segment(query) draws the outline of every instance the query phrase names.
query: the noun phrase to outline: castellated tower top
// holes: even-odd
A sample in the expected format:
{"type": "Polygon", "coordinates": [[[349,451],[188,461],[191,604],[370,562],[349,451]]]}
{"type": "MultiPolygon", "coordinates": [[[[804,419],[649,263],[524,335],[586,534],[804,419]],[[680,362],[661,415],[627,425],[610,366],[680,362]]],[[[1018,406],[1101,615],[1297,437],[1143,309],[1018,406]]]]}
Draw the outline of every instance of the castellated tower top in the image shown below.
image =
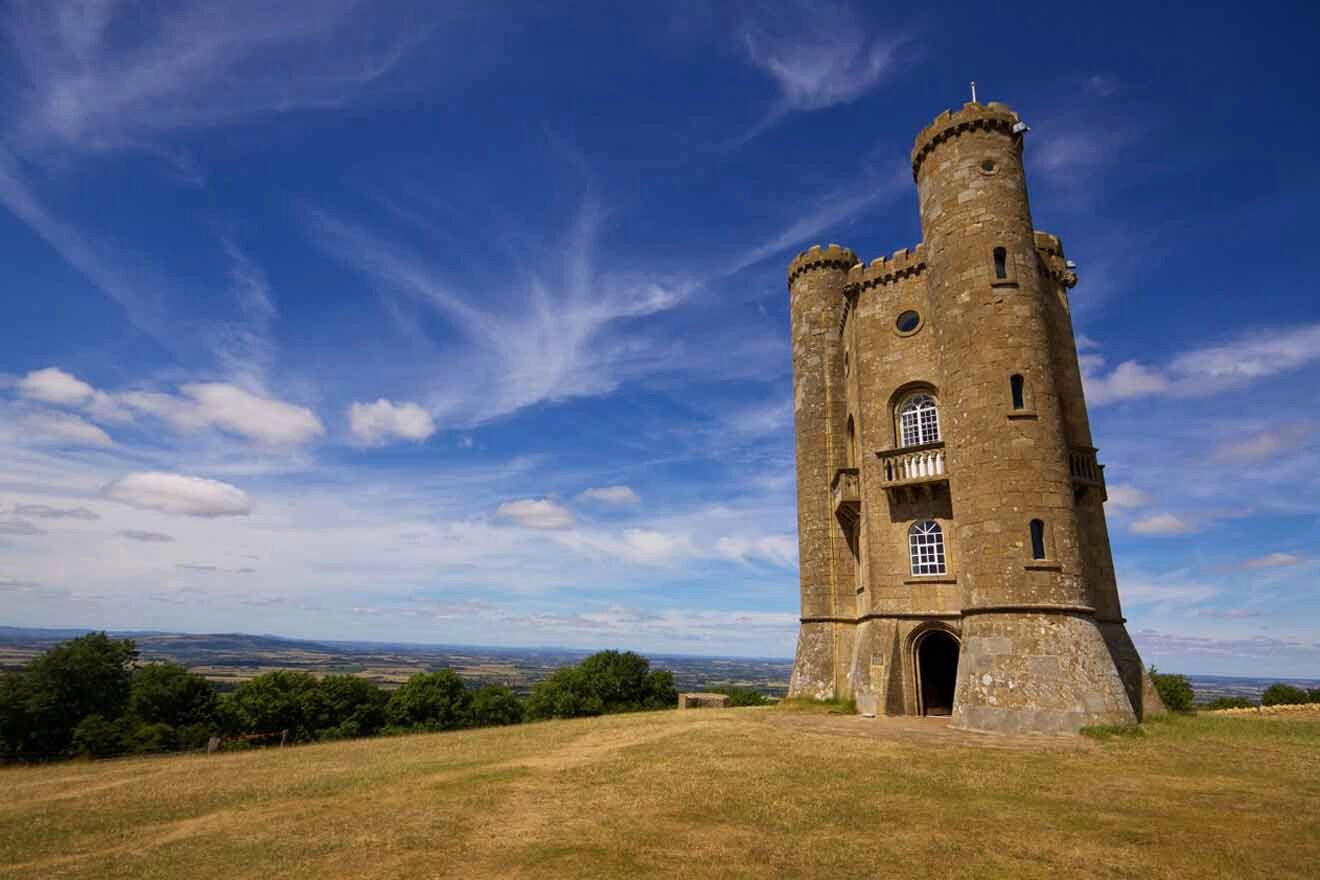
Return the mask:
{"type": "Polygon", "coordinates": [[[832,243],[825,247],[814,245],[807,250],[797,255],[790,263],[788,269],[788,281],[790,288],[796,278],[806,272],[823,269],[847,272],[861,261],[852,249],[832,243]]]}
{"type": "Polygon", "coordinates": [[[994,102],[983,104],[968,102],[959,111],[946,110],[918,134],[911,155],[914,180],[924,160],[939,144],[966,131],[973,130],[1000,130],[1011,135],[1026,130],[1019,115],[1005,104],[994,102]]]}

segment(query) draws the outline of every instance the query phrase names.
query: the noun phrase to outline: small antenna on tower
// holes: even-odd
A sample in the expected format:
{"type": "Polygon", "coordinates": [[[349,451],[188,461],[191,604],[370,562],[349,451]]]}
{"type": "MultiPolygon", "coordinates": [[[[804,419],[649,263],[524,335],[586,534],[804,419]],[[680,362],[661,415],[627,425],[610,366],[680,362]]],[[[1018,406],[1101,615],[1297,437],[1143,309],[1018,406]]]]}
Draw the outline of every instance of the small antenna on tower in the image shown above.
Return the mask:
{"type": "Polygon", "coordinates": [[[976,84],[974,80],[970,82],[971,88],[971,99],[972,103],[977,103],[976,84]]]}

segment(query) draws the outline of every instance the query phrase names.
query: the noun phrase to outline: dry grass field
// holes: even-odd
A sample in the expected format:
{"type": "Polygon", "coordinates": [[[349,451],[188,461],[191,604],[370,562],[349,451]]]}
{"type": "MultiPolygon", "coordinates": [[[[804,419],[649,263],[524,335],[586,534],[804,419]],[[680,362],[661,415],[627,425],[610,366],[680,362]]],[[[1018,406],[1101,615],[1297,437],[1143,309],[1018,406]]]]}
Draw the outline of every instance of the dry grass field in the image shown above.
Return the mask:
{"type": "Polygon", "coordinates": [[[930,719],[867,719],[780,708],[658,713],[206,756],[195,755],[0,770],[0,878],[262,878],[704,877],[1315,878],[1320,872],[1320,712],[1274,717],[1196,717],[1151,724],[1141,737],[1012,739],[959,734],[930,719]]]}

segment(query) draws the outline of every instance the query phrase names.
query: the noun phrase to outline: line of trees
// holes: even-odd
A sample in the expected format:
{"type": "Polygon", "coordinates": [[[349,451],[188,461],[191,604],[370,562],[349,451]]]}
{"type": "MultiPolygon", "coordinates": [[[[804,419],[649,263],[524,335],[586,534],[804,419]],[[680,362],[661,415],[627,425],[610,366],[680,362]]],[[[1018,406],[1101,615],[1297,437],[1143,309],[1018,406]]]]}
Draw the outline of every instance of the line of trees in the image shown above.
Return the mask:
{"type": "Polygon", "coordinates": [[[93,757],[202,748],[213,735],[259,741],[264,736],[295,742],[323,741],[381,734],[448,730],[520,723],[524,721],[673,708],[678,698],[671,672],[650,670],[648,660],[632,652],[602,651],[573,666],[559,669],[523,698],[501,684],[469,688],[451,669],[417,674],[392,692],[352,675],[278,671],[262,674],[221,695],[207,679],[171,662],[139,663],[135,642],[94,633],[55,646],[19,671],[0,675],[0,753],[6,761],[37,761],[84,755],[93,757]]]}
{"type": "MultiPolygon", "coordinates": [[[[1195,693],[1189,680],[1183,675],[1159,673],[1153,665],[1148,670],[1152,681],[1167,709],[1177,712],[1189,712],[1196,708],[1211,710],[1254,707],[1258,704],[1242,697],[1220,697],[1194,708],[1195,693]]],[[[1259,705],[1265,706],[1308,704],[1320,704],[1320,689],[1307,689],[1284,683],[1275,683],[1264,689],[1259,705]]]]}

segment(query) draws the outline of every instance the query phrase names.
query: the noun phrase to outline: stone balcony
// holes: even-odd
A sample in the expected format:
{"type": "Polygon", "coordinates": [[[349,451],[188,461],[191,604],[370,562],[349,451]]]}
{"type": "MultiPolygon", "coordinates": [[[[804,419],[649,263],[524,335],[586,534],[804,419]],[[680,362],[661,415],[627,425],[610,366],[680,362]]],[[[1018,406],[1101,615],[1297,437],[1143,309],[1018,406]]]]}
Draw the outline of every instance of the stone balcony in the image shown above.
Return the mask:
{"type": "Polygon", "coordinates": [[[908,497],[923,493],[933,493],[937,485],[948,482],[945,464],[945,444],[941,441],[879,452],[881,480],[882,487],[893,497],[908,497]]]}
{"type": "Polygon", "coordinates": [[[1107,500],[1104,477],[1104,466],[1098,463],[1096,449],[1089,447],[1071,447],[1069,451],[1069,464],[1070,478],[1073,484],[1075,497],[1080,499],[1087,491],[1093,489],[1099,492],[1102,501],[1107,500]]]}
{"type": "Polygon", "coordinates": [[[860,487],[859,470],[855,468],[842,468],[837,470],[836,474],[832,483],[832,496],[834,512],[838,518],[844,521],[853,521],[860,515],[860,487]]]}

